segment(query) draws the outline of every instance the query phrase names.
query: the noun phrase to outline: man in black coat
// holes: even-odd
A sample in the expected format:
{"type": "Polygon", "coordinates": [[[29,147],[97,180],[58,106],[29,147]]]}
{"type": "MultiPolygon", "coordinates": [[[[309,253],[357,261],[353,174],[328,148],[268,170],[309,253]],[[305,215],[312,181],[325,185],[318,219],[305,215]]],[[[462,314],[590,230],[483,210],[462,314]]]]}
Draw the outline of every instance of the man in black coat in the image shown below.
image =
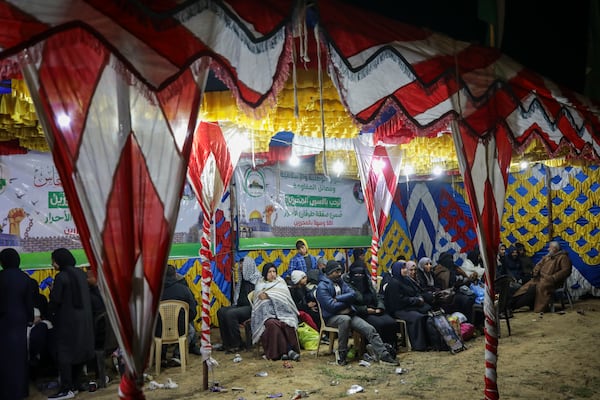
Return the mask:
{"type": "Polygon", "coordinates": [[[0,264],[3,269],[0,273],[0,353],[5,361],[0,364],[0,399],[7,400],[19,400],[28,396],[28,381],[27,326],[34,320],[33,305],[33,297],[29,277],[19,269],[20,257],[16,250],[10,248],[0,251],[0,264]]]}
{"type": "MultiPolygon", "coordinates": [[[[189,352],[200,356],[200,349],[196,342],[196,332],[193,323],[197,315],[197,302],[184,277],[178,274],[175,267],[168,264],[165,279],[163,285],[163,292],[161,297],[161,301],[168,300],[178,300],[186,302],[189,307],[189,323],[188,332],[189,352]]],[[[157,337],[162,331],[162,325],[159,319],[157,326],[157,337]]],[[[180,315],[180,324],[179,328],[180,332],[184,332],[183,319],[180,315]]],[[[166,359],[166,346],[163,346],[163,351],[162,360],[166,359]]],[[[179,358],[177,349],[174,354],[174,358],[179,358]]]]}

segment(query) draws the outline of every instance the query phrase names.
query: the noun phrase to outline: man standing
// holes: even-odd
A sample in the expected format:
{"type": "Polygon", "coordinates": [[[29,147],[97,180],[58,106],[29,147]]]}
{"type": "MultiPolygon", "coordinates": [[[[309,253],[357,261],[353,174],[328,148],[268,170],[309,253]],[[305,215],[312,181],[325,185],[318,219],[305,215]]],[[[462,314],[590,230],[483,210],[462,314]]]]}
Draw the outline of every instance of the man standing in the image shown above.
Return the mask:
{"type": "Polygon", "coordinates": [[[357,315],[354,306],[355,292],[342,278],[342,268],[336,260],[330,260],[327,264],[325,271],[317,287],[317,300],[320,304],[322,315],[326,325],[339,328],[338,339],[337,361],[338,365],[347,365],[346,357],[348,350],[348,340],[351,328],[365,337],[368,342],[367,349],[375,358],[379,359],[380,363],[392,365],[399,365],[398,361],[390,355],[375,328],[357,315]]]}
{"type": "Polygon", "coordinates": [[[566,251],[561,250],[560,244],[556,241],[549,242],[548,254],[541,259],[533,269],[532,279],[518,289],[513,295],[511,304],[513,309],[517,309],[526,306],[528,306],[536,312],[543,312],[547,309],[554,291],[562,286],[571,273],[572,264],[566,251]]]}
{"type": "Polygon", "coordinates": [[[315,256],[308,254],[308,247],[307,242],[303,239],[298,239],[295,245],[298,252],[290,261],[290,264],[287,272],[283,276],[285,277],[290,274],[295,270],[299,270],[305,273],[313,269],[317,269],[317,260],[315,256]]]}

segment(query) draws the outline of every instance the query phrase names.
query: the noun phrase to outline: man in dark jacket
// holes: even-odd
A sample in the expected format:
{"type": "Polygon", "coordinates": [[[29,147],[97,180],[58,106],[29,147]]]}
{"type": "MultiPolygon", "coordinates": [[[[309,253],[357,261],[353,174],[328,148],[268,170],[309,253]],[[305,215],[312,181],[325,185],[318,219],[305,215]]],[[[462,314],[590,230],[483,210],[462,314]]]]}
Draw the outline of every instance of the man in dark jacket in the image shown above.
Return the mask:
{"type": "Polygon", "coordinates": [[[50,295],[49,308],[50,318],[54,325],[56,343],[57,359],[61,383],[59,392],[47,398],[51,399],[66,399],[73,398],[78,391],[80,384],[79,380],[84,364],[95,356],[94,349],[94,335],[90,294],[86,273],[76,267],[76,260],[70,251],[64,248],[59,248],[52,253],[52,265],[58,272],[55,278],[50,295]]]}
{"type": "Polygon", "coordinates": [[[0,264],[3,269],[0,273],[0,353],[5,361],[0,364],[0,399],[11,400],[19,400],[28,396],[29,379],[28,381],[27,330],[28,324],[33,322],[34,317],[33,296],[31,291],[30,278],[19,268],[20,262],[20,256],[16,250],[10,248],[0,251],[0,264]]]}
{"type": "MultiPolygon", "coordinates": [[[[193,354],[200,355],[200,349],[196,341],[196,333],[193,322],[196,318],[197,314],[197,302],[184,277],[177,273],[175,266],[168,264],[165,279],[163,285],[163,292],[161,297],[161,301],[168,300],[178,300],[186,302],[189,307],[189,323],[188,332],[189,352],[193,354]]],[[[183,315],[181,315],[179,328],[180,332],[184,331],[183,315]]],[[[163,352],[162,359],[166,360],[166,346],[163,346],[163,352]]],[[[162,331],[160,319],[157,328],[157,334],[162,331]]],[[[179,358],[176,349],[174,353],[174,358],[179,358]]]]}
{"type": "Polygon", "coordinates": [[[321,309],[322,315],[326,325],[339,328],[338,337],[337,364],[342,365],[347,365],[346,359],[348,348],[348,340],[351,329],[360,333],[368,342],[367,348],[382,364],[399,365],[398,361],[390,355],[375,328],[363,319],[356,315],[356,310],[353,305],[355,300],[355,292],[342,278],[342,267],[336,260],[329,260],[324,274],[318,284],[316,297],[321,309]]]}

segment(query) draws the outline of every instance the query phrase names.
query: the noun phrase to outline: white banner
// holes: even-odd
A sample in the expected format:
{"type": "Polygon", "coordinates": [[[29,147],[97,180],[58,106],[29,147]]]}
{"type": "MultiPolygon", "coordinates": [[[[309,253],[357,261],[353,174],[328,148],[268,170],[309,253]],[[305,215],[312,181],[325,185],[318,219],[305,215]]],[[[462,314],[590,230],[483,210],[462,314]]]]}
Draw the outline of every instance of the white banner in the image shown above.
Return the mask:
{"type": "Polygon", "coordinates": [[[238,227],[240,238],[256,238],[310,236],[334,234],[354,236],[364,234],[369,225],[359,180],[333,178],[329,179],[323,175],[279,169],[275,167],[256,168],[246,165],[236,168],[235,174],[238,220],[238,227]]]}
{"type": "MultiPolygon", "coordinates": [[[[53,248],[65,239],[79,240],[78,232],[69,209],[60,178],[54,164],[50,153],[31,152],[25,155],[0,156],[0,218],[1,222],[0,247],[20,247],[27,245],[27,251],[46,251],[53,248]],[[52,237],[56,240],[47,240],[52,237]]],[[[175,236],[179,242],[198,242],[200,208],[190,187],[186,185],[182,198],[175,232],[175,236]]]]}

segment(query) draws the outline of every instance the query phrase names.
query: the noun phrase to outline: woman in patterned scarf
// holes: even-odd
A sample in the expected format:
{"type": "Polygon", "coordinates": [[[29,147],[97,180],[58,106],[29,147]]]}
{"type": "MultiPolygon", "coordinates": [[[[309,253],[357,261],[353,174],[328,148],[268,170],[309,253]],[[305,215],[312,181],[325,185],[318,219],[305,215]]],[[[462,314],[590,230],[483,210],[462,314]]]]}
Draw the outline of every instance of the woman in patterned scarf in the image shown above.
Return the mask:
{"type": "Polygon", "coordinates": [[[262,273],[263,277],[255,286],[251,321],[252,339],[253,343],[261,342],[267,359],[273,360],[284,359],[290,359],[296,361],[300,359],[298,340],[296,330],[298,326],[298,310],[293,300],[285,280],[277,275],[277,270],[273,263],[268,263],[264,265],[262,273]]]}

